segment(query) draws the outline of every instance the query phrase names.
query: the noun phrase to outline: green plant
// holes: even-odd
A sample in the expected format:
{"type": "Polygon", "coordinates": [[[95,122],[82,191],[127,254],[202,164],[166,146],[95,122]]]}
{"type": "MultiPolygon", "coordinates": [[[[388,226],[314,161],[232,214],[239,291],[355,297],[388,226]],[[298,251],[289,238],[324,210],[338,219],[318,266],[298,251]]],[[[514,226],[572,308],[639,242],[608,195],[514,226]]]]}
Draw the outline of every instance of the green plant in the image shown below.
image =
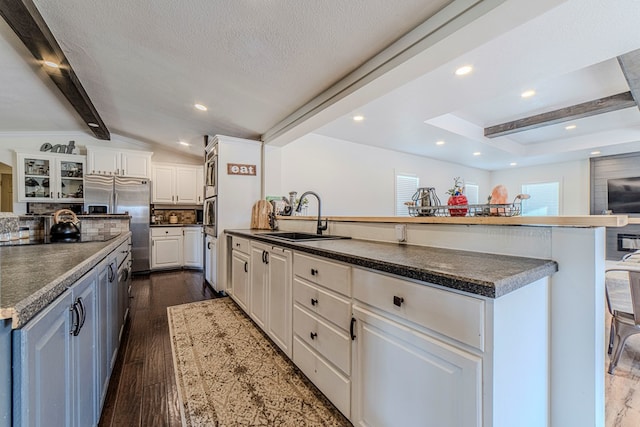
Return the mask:
{"type": "MultiPolygon", "coordinates": [[[[303,207],[308,205],[308,199],[305,197],[302,201],[302,205],[303,207]]],[[[300,200],[299,198],[296,198],[294,207],[297,207],[300,200]]]]}
{"type": "Polygon", "coordinates": [[[461,195],[464,193],[464,188],[463,183],[460,177],[455,177],[454,180],[454,184],[453,188],[449,189],[446,193],[452,196],[456,196],[461,195]]]}

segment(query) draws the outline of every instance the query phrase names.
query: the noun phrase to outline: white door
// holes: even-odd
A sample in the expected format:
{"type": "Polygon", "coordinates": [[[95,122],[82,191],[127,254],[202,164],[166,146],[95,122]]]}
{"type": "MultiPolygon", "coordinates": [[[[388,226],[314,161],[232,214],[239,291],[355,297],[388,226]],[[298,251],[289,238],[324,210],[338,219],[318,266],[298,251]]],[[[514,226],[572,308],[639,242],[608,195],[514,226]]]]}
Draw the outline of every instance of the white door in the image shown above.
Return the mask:
{"type": "Polygon", "coordinates": [[[198,181],[197,177],[198,169],[197,167],[176,167],[176,179],[175,183],[176,193],[176,203],[185,204],[197,204],[199,191],[197,189],[198,181]]]}
{"type": "Polygon", "coordinates": [[[130,177],[149,178],[151,166],[151,160],[150,155],[146,153],[142,154],[131,152],[121,152],[121,164],[120,175],[130,177]]]}
{"type": "Polygon", "coordinates": [[[196,203],[199,204],[203,204],[204,200],[204,168],[202,167],[198,167],[196,173],[196,190],[197,198],[196,203]]]}
{"type": "Polygon", "coordinates": [[[482,365],[480,357],[445,343],[364,309],[354,306],[353,310],[356,321],[352,373],[353,386],[352,393],[352,423],[359,426],[410,426],[469,427],[482,426],[482,365]]]}
{"type": "Polygon", "coordinates": [[[242,308],[246,312],[248,312],[249,282],[250,260],[249,256],[239,251],[233,250],[232,253],[232,295],[234,299],[242,308]]]}
{"type": "Polygon", "coordinates": [[[291,280],[292,274],[292,252],[288,250],[278,248],[274,248],[269,251],[269,263],[267,307],[268,318],[267,325],[267,333],[288,357],[292,356],[291,346],[292,334],[292,319],[291,315],[292,305],[292,284],[291,280]]]}
{"type": "Polygon", "coordinates": [[[201,227],[183,227],[184,233],[183,261],[183,265],[189,267],[202,268],[203,252],[203,236],[201,227]]]}
{"type": "Polygon", "coordinates": [[[269,247],[251,241],[250,254],[251,263],[250,278],[250,295],[249,315],[262,329],[266,331],[266,324],[267,316],[266,311],[267,281],[267,274],[269,262],[269,247]]]}
{"type": "Polygon", "coordinates": [[[174,187],[175,177],[175,167],[157,165],[152,168],[152,203],[160,203],[171,204],[175,203],[174,187]]]}
{"type": "Polygon", "coordinates": [[[183,236],[167,236],[169,237],[155,238],[152,239],[152,261],[151,269],[161,268],[182,267],[182,260],[183,236]]]}

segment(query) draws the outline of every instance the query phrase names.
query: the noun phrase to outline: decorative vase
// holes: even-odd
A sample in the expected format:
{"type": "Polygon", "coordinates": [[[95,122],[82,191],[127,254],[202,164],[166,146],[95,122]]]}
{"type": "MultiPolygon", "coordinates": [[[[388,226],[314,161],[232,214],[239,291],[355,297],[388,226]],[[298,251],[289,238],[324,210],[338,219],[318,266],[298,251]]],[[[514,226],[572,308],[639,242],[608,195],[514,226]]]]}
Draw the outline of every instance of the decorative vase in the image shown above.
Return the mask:
{"type": "MultiPolygon", "coordinates": [[[[451,195],[446,203],[450,206],[464,205],[468,205],[468,201],[466,195],[451,195]]],[[[465,208],[455,209],[449,209],[450,216],[455,217],[459,217],[466,216],[468,210],[465,206],[465,208]]]]}

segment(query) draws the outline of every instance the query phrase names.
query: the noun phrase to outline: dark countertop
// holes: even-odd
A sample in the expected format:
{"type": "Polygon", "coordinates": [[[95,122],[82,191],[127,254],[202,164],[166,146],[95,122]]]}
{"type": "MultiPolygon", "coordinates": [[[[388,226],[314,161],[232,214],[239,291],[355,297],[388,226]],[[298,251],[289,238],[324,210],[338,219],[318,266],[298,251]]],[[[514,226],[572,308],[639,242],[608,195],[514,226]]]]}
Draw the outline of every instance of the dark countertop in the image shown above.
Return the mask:
{"type": "Polygon", "coordinates": [[[497,298],[542,278],[554,274],[558,269],[557,263],[552,260],[538,259],[432,247],[351,239],[298,242],[289,242],[267,236],[268,231],[252,230],[224,230],[228,234],[244,237],[351,264],[357,267],[367,268],[393,274],[491,298],[497,298]]]}
{"type": "Polygon", "coordinates": [[[75,282],[96,265],[130,236],[131,232],[125,232],[110,240],[84,243],[61,243],[0,247],[0,319],[12,319],[12,328],[18,328],[22,326],[41,310],[53,301],[75,282]]]}
{"type": "Polygon", "coordinates": [[[157,224],[150,224],[150,227],[154,228],[155,227],[201,227],[204,225],[202,224],[179,224],[181,223],[175,224],[164,223],[160,224],[156,223],[157,224]]]}

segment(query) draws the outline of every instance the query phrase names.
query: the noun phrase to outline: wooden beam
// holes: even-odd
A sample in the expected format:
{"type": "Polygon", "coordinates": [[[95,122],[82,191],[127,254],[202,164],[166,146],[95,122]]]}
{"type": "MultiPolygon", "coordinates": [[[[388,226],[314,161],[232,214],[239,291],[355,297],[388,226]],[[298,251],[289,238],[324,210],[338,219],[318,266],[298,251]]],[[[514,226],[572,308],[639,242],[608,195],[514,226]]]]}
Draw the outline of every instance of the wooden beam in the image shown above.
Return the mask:
{"type": "Polygon", "coordinates": [[[640,49],[638,49],[617,57],[618,62],[626,79],[632,95],[637,104],[640,102],[640,49]]]}
{"type": "Polygon", "coordinates": [[[98,139],[109,140],[111,134],[102,120],[49,28],[31,0],[0,0],[0,14],[36,59],[40,61],[51,61],[59,64],[59,68],[44,67],[45,71],[77,112],[85,123],[98,139]]]}
{"type": "Polygon", "coordinates": [[[637,105],[630,91],[614,95],[544,113],[489,127],[485,128],[484,133],[485,137],[492,138],[541,127],[609,112],[631,107],[637,105]]]}

